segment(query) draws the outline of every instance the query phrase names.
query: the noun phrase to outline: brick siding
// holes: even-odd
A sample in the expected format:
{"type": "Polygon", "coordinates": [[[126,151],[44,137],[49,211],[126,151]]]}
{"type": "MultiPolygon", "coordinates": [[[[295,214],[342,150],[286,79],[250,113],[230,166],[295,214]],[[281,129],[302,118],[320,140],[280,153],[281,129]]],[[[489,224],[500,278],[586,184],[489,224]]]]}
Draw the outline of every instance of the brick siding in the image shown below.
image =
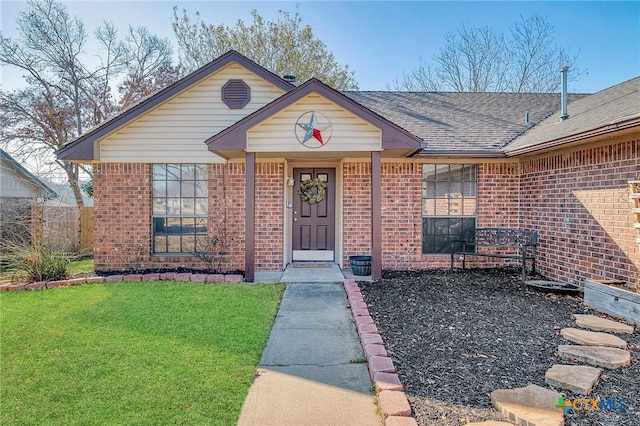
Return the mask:
{"type": "Polygon", "coordinates": [[[383,162],[381,171],[382,181],[382,269],[400,270],[415,269],[421,265],[422,236],[422,212],[421,207],[422,165],[414,163],[393,163],[383,162]]]}
{"type": "Polygon", "coordinates": [[[223,272],[235,271],[244,269],[244,188],[245,183],[244,164],[212,165],[208,166],[209,180],[209,237],[218,239],[219,245],[212,249],[215,254],[208,263],[193,255],[153,255],[151,246],[152,232],[151,220],[152,180],[152,165],[137,163],[103,163],[94,165],[94,214],[95,220],[94,249],[95,271],[108,271],[168,270],[180,268],[198,270],[214,269],[223,272]],[[217,257],[222,250],[222,258],[217,257]]]}
{"type": "Polygon", "coordinates": [[[245,164],[231,163],[229,164],[215,164],[209,167],[209,234],[210,240],[218,240],[218,246],[215,251],[221,256],[212,269],[220,272],[239,271],[244,270],[245,215],[245,164]]]}
{"type": "MultiPolygon", "coordinates": [[[[533,159],[520,163],[479,163],[477,227],[521,227],[539,230],[539,271],[549,278],[579,284],[586,278],[618,279],[633,283],[640,279],[640,249],[636,242],[626,180],[638,177],[640,166],[640,141],[633,139],[575,152],[533,159]]],[[[177,268],[206,269],[207,265],[194,256],[151,256],[151,164],[114,164],[106,163],[94,165],[95,209],[95,250],[96,270],[168,269],[177,268]]],[[[422,217],[421,197],[422,164],[410,162],[382,162],[382,268],[399,270],[449,266],[449,255],[421,255],[422,217]]],[[[245,164],[230,163],[209,165],[209,234],[223,242],[223,256],[216,268],[226,272],[244,269],[245,183],[245,164]]],[[[283,262],[284,230],[284,163],[275,162],[256,164],[256,270],[281,270],[283,262]]],[[[371,253],[371,162],[344,162],[343,169],[343,264],[348,265],[348,256],[371,253]]],[[[470,266],[505,264],[495,259],[471,259],[470,266]]]]}
{"type": "Polygon", "coordinates": [[[152,171],[150,164],[133,163],[129,164],[112,163],[94,164],[94,218],[95,222],[94,243],[95,271],[132,270],[150,268],[151,232],[151,193],[152,171]]]}
{"type": "Polygon", "coordinates": [[[598,279],[616,279],[635,284],[640,278],[640,248],[635,239],[627,180],[638,177],[640,169],[640,140],[630,140],[606,146],[533,160],[523,163],[521,198],[523,212],[522,216],[525,227],[540,229],[539,261],[540,271],[549,278],[571,283],[581,283],[585,278],[598,279]]]}
{"type": "Polygon", "coordinates": [[[283,269],[284,223],[283,213],[284,201],[284,163],[256,163],[256,210],[255,239],[256,243],[255,258],[255,269],[259,271],[277,271],[283,269]]]}
{"type": "Polygon", "coordinates": [[[343,251],[344,255],[343,264],[349,265],[348,257],[354,255],[371,254],[371,162],[349,162],[344,164],[343,169],[343,251]]]}

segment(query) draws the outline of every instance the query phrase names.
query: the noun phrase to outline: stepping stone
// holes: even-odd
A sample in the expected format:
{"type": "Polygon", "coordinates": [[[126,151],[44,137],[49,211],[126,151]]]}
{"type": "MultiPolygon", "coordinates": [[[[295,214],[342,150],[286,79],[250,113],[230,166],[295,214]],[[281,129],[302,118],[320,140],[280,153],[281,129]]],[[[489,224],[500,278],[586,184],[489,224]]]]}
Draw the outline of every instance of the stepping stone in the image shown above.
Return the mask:
{"type": "Polygon", "coordinates": [[[589,346],[567,345],[560,345],[558,348],[560,356],[565,359],[575,359],[576,361],[583,362],[605,368],[614,369],[629,365],[631,361],[631,355],[629,351],[616,348],[589,346]]]}
{"type": "Polygon", "coordinates": [[[634,328],[631,326],[614,321],[590,315],[574,314],[577,325],[596,331],[600,331],[618,333],[624,333],[633,334],[634,328]]]}
{"type": "Polygon", "coordinates": [[[561,293],[566,292],[581,292],[582,290],[580,287],[572,284],[565,283],[553,281],[541,280],[525,280],[525,285],[537,288],[545,291],[552,292],[557,292],[561,293]]]}
{"type": "Polygon", "coordinates": [[[562,389],[569,390],[577,394],[586,395],[590,394],[601,373],[602,369],[586,366],[559,365],[555,364],[545,373],[545,380],[550,386],[562,389]]]}
{"type": "Polygon", "coordinates": [[[557,392],[533,384],[523,388],[507,389],[501,389],[491,392],[491,400],[496,409],[508,418],[517,424],[537,426],[562,426],[564,422],[563,412],[557,409],[556,405],[561,395],[557,392]]]}
{"type": "Polygon", "coordinates": [[[613,347],[623,349],[627,349],[627,342],[619,337],[606,333],[589,331],[573,328],[563,328],[560,333],[563,338],[570,341],[581,345],[613,347]]]}

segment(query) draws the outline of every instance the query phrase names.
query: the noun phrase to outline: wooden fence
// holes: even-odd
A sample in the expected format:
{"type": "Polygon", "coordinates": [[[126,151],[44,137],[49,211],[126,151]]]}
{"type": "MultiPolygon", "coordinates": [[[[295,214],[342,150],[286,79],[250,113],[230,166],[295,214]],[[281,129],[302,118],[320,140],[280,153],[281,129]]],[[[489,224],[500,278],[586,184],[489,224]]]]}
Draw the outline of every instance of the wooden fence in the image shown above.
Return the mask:
{"type": "Polygon", "coordinates": [[[57,206],[32,206],[31,232],[33,243],[44,244],[60,248],[76,253],[84,253],[91,254],[93,251],[93,240],[94,220],[92,207],[83,207],[79,210],[77,207],[57,206]]]}

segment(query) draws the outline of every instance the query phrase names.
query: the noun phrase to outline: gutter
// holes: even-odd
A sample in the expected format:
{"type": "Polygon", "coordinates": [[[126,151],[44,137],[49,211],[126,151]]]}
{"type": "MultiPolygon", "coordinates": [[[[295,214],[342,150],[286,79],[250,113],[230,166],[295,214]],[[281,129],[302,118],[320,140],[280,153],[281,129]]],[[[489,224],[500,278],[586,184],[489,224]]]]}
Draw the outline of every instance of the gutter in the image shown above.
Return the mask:
{"type": "Polygon", "coordinates": [[[431,150],[427,149],[423,149],[413,156],[416,158],[471,158],[505,158],[506,154],[499,150],[457,150],[435,149],[431,150]]]}

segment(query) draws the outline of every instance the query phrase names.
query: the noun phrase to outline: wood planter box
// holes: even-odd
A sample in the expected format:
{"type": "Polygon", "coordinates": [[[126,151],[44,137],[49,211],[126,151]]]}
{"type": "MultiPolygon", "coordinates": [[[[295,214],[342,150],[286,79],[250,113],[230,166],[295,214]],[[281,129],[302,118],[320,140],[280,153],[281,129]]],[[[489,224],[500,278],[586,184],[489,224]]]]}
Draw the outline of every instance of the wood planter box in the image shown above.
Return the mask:
{"type": "Polygon", "coordinates": [[[640,294],[606,284],[594,280],[586,279],[584,287],[584,301],[586,305],[599,311],[616,317],[625,319],[640,326],[640,294]]]}

